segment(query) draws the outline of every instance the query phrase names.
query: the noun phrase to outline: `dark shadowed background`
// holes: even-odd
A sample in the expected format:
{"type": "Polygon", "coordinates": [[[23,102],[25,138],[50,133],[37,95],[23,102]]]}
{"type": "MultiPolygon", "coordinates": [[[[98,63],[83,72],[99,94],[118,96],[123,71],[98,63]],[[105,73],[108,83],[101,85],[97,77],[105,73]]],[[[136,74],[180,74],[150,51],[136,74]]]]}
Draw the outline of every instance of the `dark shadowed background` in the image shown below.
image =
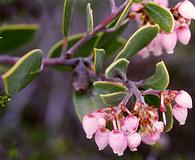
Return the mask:
{"type": "MultiPolygon", "coordinates": [[[[167,134],[162,136],[161,143],[152,147],[142,144],[137,152],[126,151],[124,157],[118,157],[113,154],[109,148],[103,151],[99,152],[93,140],[87,140],[82,129],[81,124],[75,114],[72,102],[72,74],[59,72],[49,69],[47,69],[39,75],[37,79],[13,98],[8,106],[0,108],[0,160],[11,160],[15,159],[22,160],[109,160],[113,159],[130,160],[154,160],[158,159],[165,160],[195,160],[195,110],[194,108],[189,111],[189,115],[185,125],[180,127],[175,120],[173,129],[167,134]]],[[[0,24],[36,23],[40,24],[40,29],[33,41],[29,44],[19,49],[12,51],[12,55],[22,55],[32,49],[37,48],[43,49],[45,56],[53,44],[62,38],[61,27],[63,4],[63,0],[0,0],[0,24]]],[[[195,22],[193,22],[191,28],[192,34],[192,38],[189,45],[185,46],[178,44],[173,55],[168,55],[165,53],[160,57],[151,57],[147,59],[143,59],[139,56],[135,56],[130,63],[128,75],[133,80],[137,80],[142,79],[152,74],[155,68],[155,64],[162,59],[164,60],[170,73],[171,81],[169,88],[179,90],[183,89],[187,91],[191,94],[193,99],[195,99],[195,22]]],[[[94,12],[95,26],[110,13],[108,0],[76,0],[74,11],[74,15],[70,35],[77,33],[86,31],[86,23],[85,10],[87,2],[91,2],[94,12]]],[[[130,22],[129,26],[123,35],[126,39],[136,30],[136,26],[135,22],[130,22]]],[[[178,1],[171,1],[172,6],[178,1]]],[[[121,4],[120,0],[118,0],[118,4],[121,4]]]]}

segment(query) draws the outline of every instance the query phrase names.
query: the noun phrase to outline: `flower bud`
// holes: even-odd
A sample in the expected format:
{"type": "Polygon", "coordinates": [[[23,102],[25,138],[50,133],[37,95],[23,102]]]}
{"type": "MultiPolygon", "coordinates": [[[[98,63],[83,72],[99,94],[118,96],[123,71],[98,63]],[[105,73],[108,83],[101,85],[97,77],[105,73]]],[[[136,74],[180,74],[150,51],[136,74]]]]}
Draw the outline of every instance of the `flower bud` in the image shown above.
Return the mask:
{"type": "Polygon", "coordinates": [[[164,127],[164,123],[162,121],[158,121],[154,123],[154,129],[158,132],[160,133],[163,132],[164,127]]]}
{"type": "Polygon", "coordinates": [[[141,141],[141,135],[138,133],[132,133],[134,134],[129,134],[127,138],[128,142],[128,145],[131,151],[137,151],[137,147],[140,145],[141,141]]]}
{"type": "Polygon", "coordinates": [[[165,7],[168,7],[168,0],[153,0],[154,2],[159,4],[165,7]]]}
{"type": "Polygon", "coordinates": [[[184,125],[187,118],[187,114],[188,114],[187,108],[182,107],[176,104],[173,108],[173,114],[176,119],[180,124],[180,125],[184,125]]]}
{"type": "Polygon", "coordinates": [[[114,130],[110,132],[108,137],[109,139],[109,144],[115,154],[117,154],[121,153],[121,150],[124,146],[126,142],[125,143],[126,139],[124,133],[121,131],[116,131],[114,130]]]}
{"type": "Polygon", "coordinates": [[[162,37],[162,44],[163,48],[167,51],[168,54],[172,54],[174,51],[175,45],[176,47],[177,40],[177,36],[175,31],[173,31],[173,32],[168,34],[164,33],[163,32],[161,39],[162,37]]]}
{"type": "Polygon", "coordinates": [[[195,19],[195,8],[193,4],[189,1],[188,0],[184,0],[183,3],[182,1],[178,8],[178,10],[182,17],[183,16],[184,18],[191,19],[195,19]]]}
{"type": "Polygon", "coordinates": [[[189,42],[191,38],[191,32],[188,26],[184,27],[181,27],[177,29],[177,37],[179,42],[185,45],[187,45],[189,42]]]}
{"type": "Polygon", "coordinates": [[[132,116],[130,115],[126,117],[125,122],[125,126],[127,130],[131,133],[135,133],[136,132],[139,125],[139,120],[136,116],[132,116]]]}
{"type": "Polygon", "coordinates": [[[103,150],[108,144],[108,136],[110,132],[108,129],[103,129],[105,130],[99,129],[95,134],[95,141],[99,149],[99,150],[103,150]]]}
{"type": "Polygon", "coordinates": [[[142,142],[149,145],[154,145],[160,138],[160,133],[156,132],[152,132],[154,133],[150,133],[146,135],[143,135],[142,138],[142,142]]]}
{"type": "Polygon", "coordinates": [[[182,90],[178,92],[176,96],[175,101],[178,105],[182,107],[191,109],[192,107],[192,99],[190,95],[185,91],[182,90]]]}
{"type": "Polygon", "coordinates": [[[86,137],[89,139],[91,139],[94,133],[97,131],[98,127],[98,122],[97,118],[93,115],[85,115],[83,118],[83,123],[82,121],[83,128],[86,134],[86,137]]]}

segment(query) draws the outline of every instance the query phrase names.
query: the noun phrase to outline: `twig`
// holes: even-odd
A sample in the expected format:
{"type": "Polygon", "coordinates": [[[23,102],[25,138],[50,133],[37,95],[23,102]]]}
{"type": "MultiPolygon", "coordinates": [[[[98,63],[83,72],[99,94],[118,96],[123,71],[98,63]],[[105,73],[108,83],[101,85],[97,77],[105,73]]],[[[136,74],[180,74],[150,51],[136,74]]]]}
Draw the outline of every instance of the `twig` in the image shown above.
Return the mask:
{"type": "MultiPolygon", "coordinates": [[[[125,1],[119,8],[115,10],[112,14],[102,21],[99,25],[95,27],[92,33],[88,34],[87,34],[76,43],[68,50],[64,53],[64,58],[63,56],[58,58],[54,58],[50,59],[51,58],[45,58],[43,59],[43,63],[44,67],[46,66],[63,65],[68,65],[73,66],[77,64],[79,60],[79,58],[75,58],[67,59],[69,56],[67,55],[71,55],[75,53],[75,51],[87,41],[94,37],[96,34],[104,29],[105,29],[106,25],[108,24],[114,19],[122,12],[125,7],[127,3],[127,1],[125,1]]],[[[4,56],[0,56],[0,63],[3,64],[8,64],[12,65],[16,63],[19,59],[21,57],[4,56]]]]}
{"type": "Polygon", "coordinates": [[[109,0],[111,9],[111,13],[114,13],[116,9],[117,9],[115,0],[109,0]]]}
{"type": "Polygon", "coordinates": [[[65,58],[67,56],[65,55],[70,55],[74,54],[75,51],[83,44],[87,41],[94,37],[96,34],[104,29],[105,29],[106,25],[107,25],[121,13],[125,7],[127,3],[127,1],[125,1],[117,10],[105,19],[97,26],[94,29],[92,33],[88,34],[87,34],[71,47],[68,51],[64,53],[65,58]]]}
{"type": "Polygon", "coordinates": [[[145,102],[144,98],[141,93],[139,89],[137,87],[135,83],[131,81],[127,81],[127,86],[128,84],[129,89],[132,89],[135,96],[137,100],[136,99],[137,102],[145,104],[145,102]]]}
{"type": "MultiPolygon", "coordinates": [[[[45,58],[43,59],[43,63],[44,67],[48,66],[61,65],[68,65],[73,66],[77,64],[79,60],[79,58],[68,59],[64,59],[60,57],[58,58],[45,58]]],[[[13,65],[18,61],[20,57],[3,56],[0,56],[0,63],[3,64],[8,64],[13,65]]]]}

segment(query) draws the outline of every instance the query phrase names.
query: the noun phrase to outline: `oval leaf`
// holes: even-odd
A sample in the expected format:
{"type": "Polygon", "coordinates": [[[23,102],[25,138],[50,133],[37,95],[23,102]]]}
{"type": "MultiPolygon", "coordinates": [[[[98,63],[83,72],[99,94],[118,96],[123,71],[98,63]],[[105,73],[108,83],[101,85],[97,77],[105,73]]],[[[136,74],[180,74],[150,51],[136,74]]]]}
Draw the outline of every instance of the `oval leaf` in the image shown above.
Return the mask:
{"type": "Polygon", "coordinates": [[[168,132],[172,129],[174,120],[173,118],[172,107],[173,106],[166,106],[166,113],[165,111],[166,119],[166,125],[163,132],[168,132]]]}
{"type": "Polygon", "coordinates": [[[145,47],[154,39],[157,34],[159,30],[159,29],[158,25],[147,25],[143,27],[142,27],[139,29],[130,37],[125,46],[119,53],[115,59],[116,60],[121,59],[119,58],[124,58],[128,59],[132,57],[139,51],[145,47]]]}
{"type": "Polygon", "coordinates": [[[146,103],[155,107],[158,108],[160,107],[161,100],[160,100],[159,96],[151,94],[147,94],[149,95],[145,95],[144,98],[146,103]]]}
{"type": "Polygon", "coordinates": [[[174,27],[174,18],[171,12],[166,8],[153,2],[149,2],[145,4],[145,9],[147,13],[152,19],[155,23],[157,23],[162,30],[170,33],[171,32],[173,31],[174,27]]]}
{"type": "Polygon", "coordinates": [[[94,87],[96,88],[99,93],[104,94],[118,92],[123,92],[127,91],[127,87],[123,85],[124,84],[118,82],[102,81],[97,81],[93,83],[94,87]]]}
{"type": "Polygon", "coordinates": [[[115,92],[117,93],[106,94],[102,94],[100,95],[104,102],[108,105],[113,106],[117,106],[123,99],[126,95],[128,93],[124,92],[115,92]]]}
{"type": "Polygon", "coordinates": [[[156,64],[156,69],[154,75],[153,75],[145,80],[143,86],[145,88],[149,88],[159,90],[164,90],[168,87],[169,83],[169,74],[163,61],[156,64]]]}
{"type": "Polygon", "coordinates": [[[130,8],[132,4],[132,0],[128,0],[128,2],[125,8],[120,16],[117,21],[114,27],[114,29],[118,29],[123,23],[128,14],[130,10],[130,8]]]}
{"type": "Polygon", "coordinates": [[[94,32],[93,31],[93,11],[92,11],[90,3],[88,3],[87,6],[86,15],[87,13],[87,29],[88,33],[94,32]]]}
{"type": "Polygon", "coordinates": [[[18,48],[27,43],[32,39],[35,34],[35,33],[38,29],[39,28],[38,25],[31,25],[25,24],[23,25],[10,25],[0,26],[0,38],[1,36],[0,43],[0,52],[5,52],[18,48]]]}
{"type": "Polygon", "coordinates": [[[123,58],[120,59],[116,60],[118,61],[114,61],[111,65],[110,63],[110,66],[108,66],[105,72],[105,77],[108,78],[120,78],[124,80],[126,80],[126,75],[129,63],[129,61],[123,58]]]}
{"type": "Polygon", "coordinates": [[[32,51],[28,53],[18,60],[16,64],[4,74],[2,76],[3,81],[6,94],[10,95],[14,95],[28,85],[36,76],[41,70],[42,62],[42,51],[37,49],[36,50],[32,50],[32,51]]]}
{"type": "Polygon", "coordinates": [[[71,21],[73,10],[73,8],[74,0],[64,0],[64,6],[63,15],[62,30],[65,38],[66,37],[68,36],[68,33],[71,21]]]}
{"type": "Polygon", "coordinates": [[[95,47],[94,52],[94,69],[96,73],[100,73],[102,71],[104,59],[105,54],[105,50],[103,49],[96,49],[95,47]]]}

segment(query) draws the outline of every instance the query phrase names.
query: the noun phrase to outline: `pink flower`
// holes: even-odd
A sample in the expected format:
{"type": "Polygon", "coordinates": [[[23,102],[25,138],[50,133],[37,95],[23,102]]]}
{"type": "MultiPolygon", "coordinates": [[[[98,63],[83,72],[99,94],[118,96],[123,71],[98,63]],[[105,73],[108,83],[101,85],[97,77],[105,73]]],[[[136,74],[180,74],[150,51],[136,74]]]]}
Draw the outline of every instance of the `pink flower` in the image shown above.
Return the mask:
{"type": "Polygon", "coordinates": [[[98,121],[98,127],[101,128],[105,128],[106,124],[106,119],[102,117],[103,118],[99,118],[98,121]]]}
{"type": "Polygon", "coordinates": [[[123,155],[125,150],[126,150],[126,149],[128,145],[126,137],[125,140],[123,144],[118,153],[118,156],[122,156],[123,155]]]}
{"type": "Polygon", "coordinates": [[[169,34],[163,33],[162,36],[162,44],[163,48],[168,52],[166,53],[172,54],[174,51],[175,45],[176,47],[177,40],[177,36],[175,31],[173,31],[173,32],[169,34]]]}
{"type": "Polygon", "coordinates": [[[126,117],[125,122],[125,126],[127,130],[131,133],[135,133],[136,132],[139,125],[139,120],[136,116],[132,116],[130,115],[126,117]]]}
{"type": "Polygon", "coordinates": [[[114,130],[110,132],[108,137],[109,141],[109,144],[115,154],[119,154],[120,153],[121,155],[122,149],[124,150],[127,148],[123,149],[123,148],[125,145],[126,138],[123,132],[121,131],[116,131],[114,130]]]}
{"type": "Polygon", "coordinates": [[[164,123],[162,121],[158,121],[154,123],[154,127],[156,131],[160,133],[163,132],[164,127],[164,123]]]}
{"type": "Polygon", "coordinates": [[[103,129],[105,130],[99,129],[95,134],[95,141],[99,149],[99,150],[103,150],[108,144],[108,136],[110,132],[108,129],[103,129]]]}
{"type": "Polygon", "coordinates": [[[161,36],[161,34],[158,34],[152,41],[148,46],[148,50],[153,53],[154,56],[158,56],[162,55],[163,52],[162,51],[161,36]]]}
{"type": "Polygon", "coordinates": [[[89,139],[91,139],[94,133],[97,131],[98,127],[98,119],[93,115],[85,115],[83,118],[83,123],[82,121],[83,128],[86,134],[86,137],[89,139]]]}
{"type": "Polygon", "coordinates": [[[143,7],[144,6],[139,3],[134,3],[131,7],[131,11],[136,12],[143,8],[143,7]]]}
{"type": "Polygon", "coordinates": [[[187,116],[188,113],[187,108],[182,107],[176,104],[173,108],[173,114],[174,116],[180,124],[180,125],[184,125],[186,120],[187,116]]]}
{"type": "Polygon", "coordinates": [[[177,30],[177,35],[178,41],[185,45],[187,45],[189,42],[191,38],[191,32],[189,28],[189,26],[184,26],[186,27],[179,27],[177,30]]]}
{"type": "Polygon", "coordinates": [[[134,134],[129,134],[127,138],[128,142],[128,145],[131,151],[137,151],[137,147],[140,145],[141,141],[141,135],[138,133],[132,133],[134,134]]]}
{"type": "Polygon", "coordinates": [[[191,109],[192,107],[192,99],[190,95],[185,91],[182,90],[178,92],[176,96],[175,100],[178,105],[182,107],[191,109]]]}
{"type": "Polygon", "coordinates": [[[168,7],[168,0],[153,0],[154,2],[159,4],[165,7],[168,7]]]}
{"type": "Polygon", "coordinates": [[[188,0],[184,0],[183,3],[182,1],[178,7],[178,10],[181,15],[185,18],[190,19],[195,19],[195,8],[193,4],[189,1],[188,0]]]}
{"type": "Polygon", "coordinates": [[[152,132],[154,133],[150,133],[146,135],[143,135],[142,138],[143,143],[150,145],[154,145],[160,138],[160,133],[156,132],[152,132]]]}
{"type": "Polygon", "coordinates": [[[143,57],[141,58],[148,58],[150,55],[150,53],[148,49],[147,48],[146,46],[145,48],[144,48],[137,53],[141,56],[143,57]]]}

